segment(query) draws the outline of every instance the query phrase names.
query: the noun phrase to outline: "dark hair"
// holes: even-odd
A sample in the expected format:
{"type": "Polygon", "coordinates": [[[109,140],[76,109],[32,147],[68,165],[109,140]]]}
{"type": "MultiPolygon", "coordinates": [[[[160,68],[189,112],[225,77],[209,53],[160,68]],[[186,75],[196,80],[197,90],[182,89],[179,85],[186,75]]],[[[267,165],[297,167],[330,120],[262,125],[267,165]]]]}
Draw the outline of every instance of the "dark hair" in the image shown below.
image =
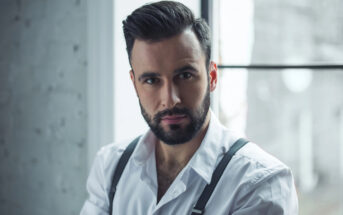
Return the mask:
{"type": "Polygon", "coordinates": [[[201,47],[205,54],[206,60],[206,66],[208,66],[210,61],[211,51],[210,31],[206,22],[202,18],[195,19],[191,10],[181,3],[172,1],[162,1],[145,5],[137,9],[123,21],[123,29],[126,42],[128,56],[131,65],[131,53],[135,39],[139,39],[154,42],[169,38],[181,33],[188,28],[192,29],[200,43],[201,47]]]}

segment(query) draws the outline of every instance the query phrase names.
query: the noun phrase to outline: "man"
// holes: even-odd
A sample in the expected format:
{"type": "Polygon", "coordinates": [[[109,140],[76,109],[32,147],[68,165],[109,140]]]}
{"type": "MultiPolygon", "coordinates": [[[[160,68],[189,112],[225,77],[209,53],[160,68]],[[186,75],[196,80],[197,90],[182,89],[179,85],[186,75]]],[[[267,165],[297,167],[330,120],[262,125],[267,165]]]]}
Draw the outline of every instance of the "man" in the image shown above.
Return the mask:
{"type": "MultiPolygon", "coordinates": [[[[210,109],[210,93],[216,89],[218,75],[216,64],[210,60],[211,50],[208,25],[201,19],[195,19],[191,11],[181,3],[165,1],[145,5],[135,10],[123,23],[124,32],[131,69],[130,76],[138,97],[142,114],[151,129],[139,138],[137,145],[119,177],[119,182],[113,186],[112,179],[118,177],[114,174],[124,150],[113,144],[104,147],[98,152],[87,183],[89,196],[81,211],[81,215],[112,214],[118,215],[173,214],[200,214],[199,210],[194,207],[207,184],[214,178],[213,173],[226,153],[230,150],[238,138],[235,134],[222,126],[210,109]]],[[[289,168],[251,142],[240,149],[232,158],[223,173],[204,207],[204,214],[218,215],[225,214],[242,215],[261,214],[297,214],[297,198],[292,175],[289,168]]]]}

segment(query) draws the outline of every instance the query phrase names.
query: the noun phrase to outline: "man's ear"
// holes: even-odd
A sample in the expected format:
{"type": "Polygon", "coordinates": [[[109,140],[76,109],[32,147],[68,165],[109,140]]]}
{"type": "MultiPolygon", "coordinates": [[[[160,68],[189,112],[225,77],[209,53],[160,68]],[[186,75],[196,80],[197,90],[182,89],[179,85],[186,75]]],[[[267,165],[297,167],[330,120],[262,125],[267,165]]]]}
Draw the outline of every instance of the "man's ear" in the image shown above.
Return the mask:
{"type": "Polygon", "coordinates": [[[130,73],[130,78],[132,82],[135,89],[136,95],[138,96],[137,90],[135,82],[135,75],[133,70],[131,69],[129,73],[130,73]]]}
{"type": "Polygon", "coordinates": [[[213,92],[216,88],[217,84],[218,76],[217,66],[215,62],[211,61],[209,67],[209,77],[210,91],[213,92]]]}

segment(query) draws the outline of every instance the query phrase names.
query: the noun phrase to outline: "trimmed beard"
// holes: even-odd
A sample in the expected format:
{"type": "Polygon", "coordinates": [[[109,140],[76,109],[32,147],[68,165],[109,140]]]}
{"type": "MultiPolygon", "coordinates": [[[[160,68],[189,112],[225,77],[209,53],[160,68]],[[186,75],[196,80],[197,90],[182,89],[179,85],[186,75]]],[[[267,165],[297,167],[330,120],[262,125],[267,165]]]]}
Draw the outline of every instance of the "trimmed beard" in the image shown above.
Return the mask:
{"type": "Polygon", "coordinates": [[[210,92],[209,85],[208,83],[207,91],[205,96],[202,102],[200,107],[195,110],[191,110],[187,108],[179,108],[175,107],[171,109],[167,109],[159,112],[152,118],[146,111],[142,105],[140,101],[139,102],[142,114],[145,120],[156,137],[165,143],[169,145],[173,145],[182,144],[187,142],[194,138],[204,124],[210,105],[210,92]],[[161,125],[161,121],[163,117],[168,115],[172,115],[174,114],[180,114],[188,116],[190,120],[189,124],[184,127],[177,124],[170,124],[169,127],[170,131],[165,131],[161,125]]]}

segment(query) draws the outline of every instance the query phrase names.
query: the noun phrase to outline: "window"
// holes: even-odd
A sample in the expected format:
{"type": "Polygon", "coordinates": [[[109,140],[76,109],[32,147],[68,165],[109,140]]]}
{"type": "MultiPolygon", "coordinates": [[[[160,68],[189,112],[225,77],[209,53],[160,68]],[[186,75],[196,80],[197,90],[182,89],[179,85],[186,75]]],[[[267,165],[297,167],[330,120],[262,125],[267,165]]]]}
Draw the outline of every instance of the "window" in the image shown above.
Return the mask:
{"type": "Polygon", "coordinates": [[[343,2],[338,0],[324,1],[313,1],[303,0],[299,1],[247,0],[236,1],[232,0],[212,0],[210,6],[210,22],[213,30],[214,50],[213,57],[218,62],[220,70],[219,91],[215,97],[217,112],[222,122],[230,128],[246,134],[249,138],[290,166],[294,174],[298,190],[300,214],[342,214],[343,210],[343,78],[343,25],[342,20],[343,2]]]}

